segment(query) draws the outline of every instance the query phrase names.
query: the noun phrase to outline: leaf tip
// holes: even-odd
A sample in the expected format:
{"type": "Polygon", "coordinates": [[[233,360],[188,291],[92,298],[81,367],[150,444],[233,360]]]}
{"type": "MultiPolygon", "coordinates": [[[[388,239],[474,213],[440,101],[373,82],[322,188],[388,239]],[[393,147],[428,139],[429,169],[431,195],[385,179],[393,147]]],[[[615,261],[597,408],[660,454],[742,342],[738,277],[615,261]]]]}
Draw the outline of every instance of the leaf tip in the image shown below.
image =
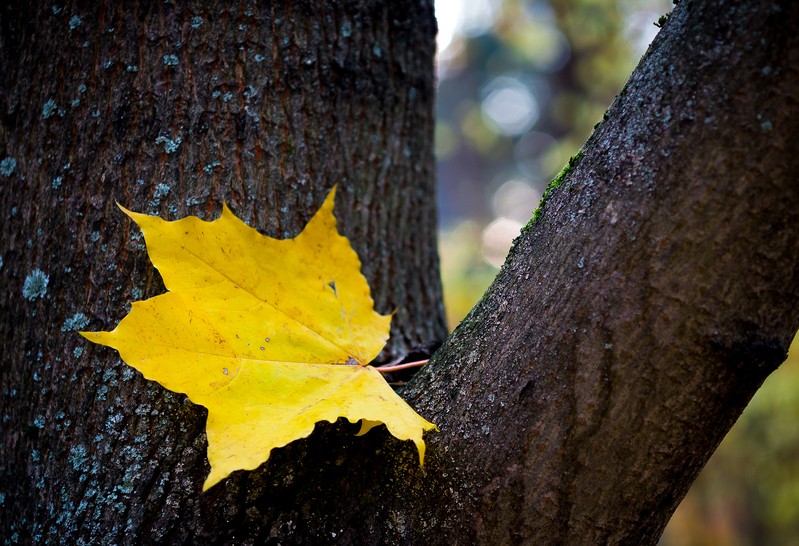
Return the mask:
{"type": "Polygon", "coordinates": [[[122,205],[118,202],[115,202],[117,206],[123,213],[134,221],[137,225],[141,226],[141,221],[149,216],[145,214],[138,213],[128,209],[122,205]]]}
{"type": "Polygon", "coordinates": [[[84,338],[90,341],[94,341],[98,332],[84,331],[78,331],[76,332],[84,338]]]}
{"type": "Polygon", "coordinates": [[[213,471],[212,472],[203,483],[202,490],[203,494],[205,492],[221,481],[226,476],[214,476],[213,471]]]}
{"type": "Polygon", "coordinates": [[[129,216],[131,216],[132,212],[117,201],[115,201],[116,206],[124,213],[129,216]]]}
{"type": "Polygon", "coordinates": [[[418,451],[419,461],[420,467],[424,468],[424,460],[426,448],[424,441],[420,439],[419,440],[413,439],[418,451]]]}
{"type": "Polygon", "coordinates": [[[108,345],[107,341],[103,340],[103,335],[105,332],[79,331],[76,332],[85,339],[95,344],[102,345],[108,345]]]}
{"type": "Polygon", "coordinates": [[[334,208],[336,192],[339,184],[334,184],[330,190],[324,201],[322,207],[321,205],[320,210],[324,209],[332,212],[333,208],[334,208]]]}
{"type": "Polygon", "coordinates": [[[438,432],[439,430],[436,425],[425,420],[425,424],[423,426],[423,430],[418,438],[412,438],[412,440],[416,446],[418,451],[420,468],[424,466],[424,461],[426,449],[426,445],[423,439],[423,435],[425,432],[432,431],[438,432]]]}

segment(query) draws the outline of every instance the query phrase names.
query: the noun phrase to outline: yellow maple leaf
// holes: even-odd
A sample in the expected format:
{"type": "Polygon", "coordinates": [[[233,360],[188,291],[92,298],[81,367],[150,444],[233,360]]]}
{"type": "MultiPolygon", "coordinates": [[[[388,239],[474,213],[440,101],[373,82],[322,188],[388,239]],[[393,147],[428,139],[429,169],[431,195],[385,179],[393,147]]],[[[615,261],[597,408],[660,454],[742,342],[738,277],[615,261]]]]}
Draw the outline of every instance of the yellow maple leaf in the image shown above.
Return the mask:
{"type": "Polygon", "coordinates": [[[132,303],[131,311],[112,332],[80,332],[90,341],[117,349],[123,361],[172,391],[185,393],[191,401],[209,409],[206,427],[211,470],[202,489],[206,490],[236,470],[255,468],[268,459],[271,450],[310,434],[318,421],[334,422],[340,417],[362,422],[361,435],[377,424],[384,424],[395,437],[416,443],[421,465],[425,449],[422,432],[435,428],[402,400],[369,363],[380,352],[388,339],[391,317],[376,313],[368,284],[361,273],[359,258],[346,238],[338,233],[333,212],[335,188],[301,233],[294,239],[277,240],[262,235],[239,220],[225,205],[221,217],[211,223],[192,216],[172,222],[120,208],[142,228],[150,258],[163,277],[168,293],[132,303]]]}

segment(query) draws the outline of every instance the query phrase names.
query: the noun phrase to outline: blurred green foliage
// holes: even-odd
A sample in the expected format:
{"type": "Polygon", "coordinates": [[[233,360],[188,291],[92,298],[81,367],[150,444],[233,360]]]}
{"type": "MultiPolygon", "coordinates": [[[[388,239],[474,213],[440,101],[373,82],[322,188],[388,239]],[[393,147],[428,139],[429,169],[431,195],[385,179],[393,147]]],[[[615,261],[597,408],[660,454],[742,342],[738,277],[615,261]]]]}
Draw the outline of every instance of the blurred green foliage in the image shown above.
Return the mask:
{"type": "MultiPolygon", "coordinates": [[[[456,326],[487,288],[518,230],[530,217],[548,183],[580,147],[621,88],[658,28],[654,25],[672,8],[669,0],[438,0],[439,32],[439,97],[436,133],[441,221],[440,247],[446,304],[451,327],[456,326]]],[[[795,342],[791,358],[766,382],[718,450],[673,517],[661,541],[662,546],[710,546],[799,545],[799,344],[795,342]]]]}
{"type": "Polygon", "coordinates": [[[794,341],[787,361],[771,375],[754,397],[737,423],[728,434],[674,515],[661,541],[661,546],[799,546],[799,336],[794,341]]]}

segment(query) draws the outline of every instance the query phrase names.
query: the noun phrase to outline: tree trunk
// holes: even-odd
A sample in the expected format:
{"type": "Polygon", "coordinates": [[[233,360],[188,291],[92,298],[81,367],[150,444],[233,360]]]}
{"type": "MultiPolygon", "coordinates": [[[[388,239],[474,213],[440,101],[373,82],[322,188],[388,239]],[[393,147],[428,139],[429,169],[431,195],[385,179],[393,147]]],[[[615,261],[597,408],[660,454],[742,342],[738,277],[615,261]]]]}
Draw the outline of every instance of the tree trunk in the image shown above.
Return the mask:
{"type": "MultiPolygon", "coordinates": [[[[216,218],[224,201],[246,221],[272,237],[292,237],[300,231],[334,184],[338,185],[336,212],[340,228],[359,254],[379,312],[394,313],[390,342],[379,359],[425,358],[447,337],[438,271],[434,190],[433,126],[435,28],[432,3],[327,2],[223,3],[106,2],[53,6],[18,2],[2,7],[0,160],[2,167],[2,356],[2,536],[26,543],[137,543],[217,541],[228,532],[244,538],[251,516],[242,485],[233,496],[200,495],[199,486],[208,470],[205,458],[204,410],[146,380],[121,363],[114,352],[87,345],[74,329],[111,329],[128,311],[130,302],[164,291],[147,258],[140,233],[115,206],[115,200],[132,209],[174,219],[190,214],[216,218]]],[[[254,537],[275,524],[259,521],[254,537]]]]}
{"type": "Polygon", "coordinates": [[[793,3],[682,1],[600,126],[523,232],[494,285],[403,395],[442,430],[429,436],[427,464],[418,469],[413,448],[378,430],[354,439],[347,424],[321,425],[311,437],[278,450],[256,472],[238,472],[203,495],[199,491],[206,471],[203,411],[132,372],[109,350],[89,347],[71,331],[89,316],[89,329],[111,328],[125,312],[126,302],[161,291],[139,241],[112,202],[174,218],[189,213],[214,215],[222,199],[267,234],[292,235],[304,224],[333,182],[342,185],[336,214],[362,259],[380,311],[398,309],[387,360],[439,342],[443,334],[433,232],[431,136],[433,25],[431,4],[381,3],[252,8],[219,13],[168,6],[49,9],[33,15],[3,12],[2,74],[3,220],[3,373],[2,534],[20,542],[368,544],[654,543],[689,485],[763,380],[782,361],[799,322],[798,142],[799,10],[793,3]]]}

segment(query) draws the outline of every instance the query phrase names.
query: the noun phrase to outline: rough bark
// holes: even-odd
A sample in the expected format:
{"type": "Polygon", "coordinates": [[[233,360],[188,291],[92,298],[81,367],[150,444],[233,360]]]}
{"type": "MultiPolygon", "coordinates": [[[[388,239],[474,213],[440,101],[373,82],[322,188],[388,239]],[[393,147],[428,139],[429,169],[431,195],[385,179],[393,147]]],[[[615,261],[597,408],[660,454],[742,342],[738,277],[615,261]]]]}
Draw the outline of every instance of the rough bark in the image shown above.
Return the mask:
{"type": "Polygon", "coordinates": [[[439,424],[443,433],[431,437],[429,475],[446,475],[448,497],[424,516],[447,524],[443,532],[483,543],[654,544],[679,501],[766,376],[782,362],[799,323],[799,193],[797,187],[799,40],[793,29],[799,18],[799,8],[790,2],[681,2],[565,178],[554,184],[537,216],[524,230],[497,280],[407,395],[439,424]]]}
{"type": "Polygon", "coordinates": [[[126,314],[129,302],[162,292],[164,286],[148,261],[140,235],[113,203],[174,219],[190,213],[211,219],[219,214],[223,200],[243,219],[272,237],[295,236],[336,183],[338,223],[358,251],[379,312],[394,312],[391,340],[380,360],[428,355],[446,336],[435,240],[434,160],[432,155],[435,27],[431,3],[329,2],[224,3],[110,2],[6,3],[0,10],[0,160],[8,158],[2,182],[2,326],[2,476],[0,480],[2,535],[26,543],[146,543],[191,541],[201,535],[214,542],[214,528],[235,529],[246,510],[240,499],[220,498],[221,524],[203,514],[205,499],[195,487],[206,471],[204,431],[205,412],[129,371],[113,352],[89,346],[74,329],[110,329],[126,314]],[[49,280],[41,295],[24,285],[37,269],[49,280]]]}
{"type": "Polygon", "coordinates": [[[104,47],[133,23],[111,8],[100,9],[69,31],[69,8],[55,22],[47,11],[34,18],[38,33],[4,13],[2,147],[18,161],[3,194],[3,454],[3,532],[22,541],[148,543],[546,544],[655,543],[677,502],[762,381],[782,360],[799,322],[799,194],[796,190],[799,62],[799,9],[793,3],[682,1],[579,158],[522,234],[493,287],[403,394],[442,430],[429,436],[427,466],[419,470],[412,448],[376,431],[355,440],[343,424],[322,426],[310,437],[277,451],[258,471],[237,473],[205,494],[198,493],[205,471],[202,411],[125,371],[110,351],[89,348],[60,328],[75,312],[89,310],[92,328],[116,323],[135,287],[150,295],[160,290],[140,249],[113,210],[109,194],[165,215],[214,211],[223,197],[267,233],[290,233],[302,225],[331,183],[316,177],[339,177],[345,190],[337,211],[363,258],[380,303],[417,309],[399,347],[438,339],[440,316],[432,267],[430,152],[432,6],[339,5],[287,13],[221,14],[193,29],[193,13],[167,5],[138,8],[142,27],[119,39],[111,57],[104,47]],[[259,126],[248,119],[249,50],[264,41],[270,80],[260,80],[259,126]],[[22,299],[24,279],[36,267],[51,275],[44,298],[22,299]],[[335,47],[314,47],[316,76],[303,76],[305,46],[319,31],[335,47]],[[82,80],[97,94],[81,101],[83,116],[72,115],[69,104],[82,80]],[[410,220],[394,214],[422,215],[413,250],[400,235],[410,220]],[[214,103],[211,77],[218,72],[235,97],[214,103]],[[336,54],[345,20],[357,45],[336,54]],[[130,47],[141,64],[129,83],[125,78],[130,47]],[[46,118],[42,107],[51,96],[66,111],[46,118]],[[164,140],[178,135],[186,137],[171,155],[164,140]],[[432,281],[428,297],[408,293],[432,281]],[[414,197],[413,205],[395,212],[402,197],[414,197]],[[256,34],[247,17],[270,29],[256,34]],[[214,32],[193,43],[193,31],[214,32]],[[157,200],[159,182],[172,188],[157,200]],[[363,119],[341,114],[363,108],[363,119]]]}

